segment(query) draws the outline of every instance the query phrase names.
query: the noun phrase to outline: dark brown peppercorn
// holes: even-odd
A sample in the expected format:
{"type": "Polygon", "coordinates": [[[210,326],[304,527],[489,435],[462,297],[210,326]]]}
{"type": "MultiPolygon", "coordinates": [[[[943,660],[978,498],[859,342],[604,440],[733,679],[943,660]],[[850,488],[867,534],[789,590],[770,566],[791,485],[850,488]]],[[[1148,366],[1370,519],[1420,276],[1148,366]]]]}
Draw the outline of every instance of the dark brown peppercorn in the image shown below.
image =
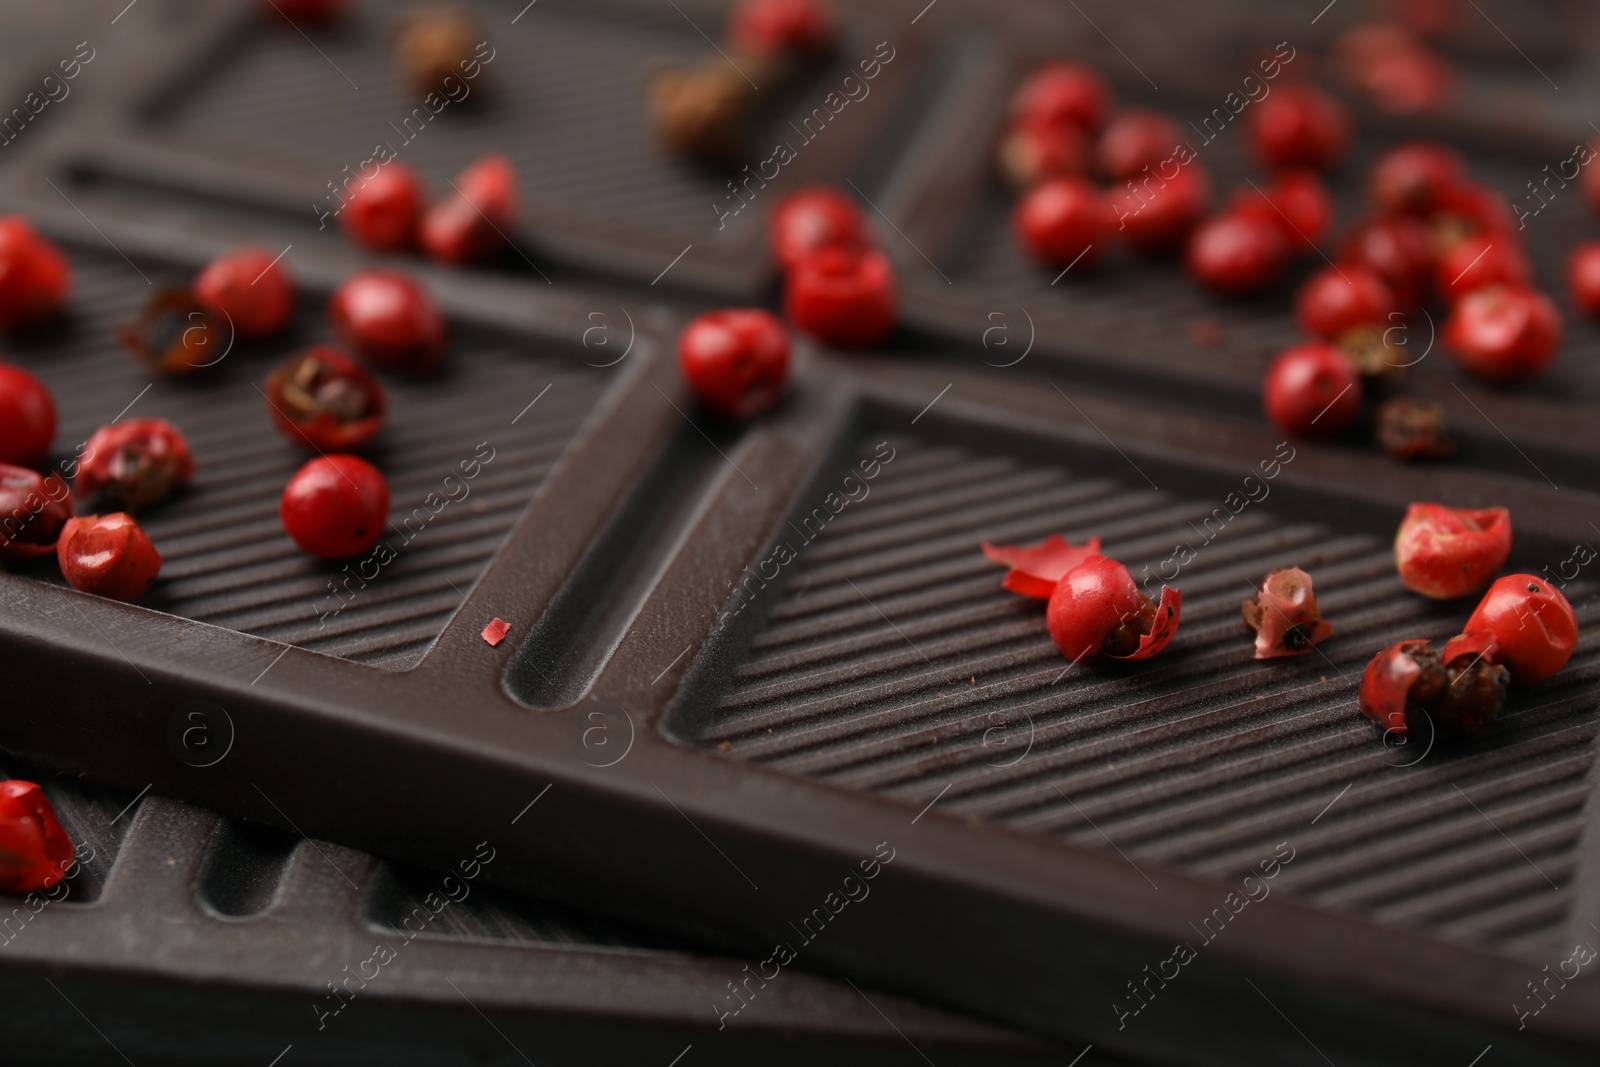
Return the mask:
{"type": "Polygon", "coordinates": [[[462,70],[473,60],[475,44],[482,39],[475,24],[458,8],[424,8],[408,14],[396,44],[396,59],[407,80],[419,94],[444,91],[446,78],[453,75],[456,81],[464,84],[462,70]]]}

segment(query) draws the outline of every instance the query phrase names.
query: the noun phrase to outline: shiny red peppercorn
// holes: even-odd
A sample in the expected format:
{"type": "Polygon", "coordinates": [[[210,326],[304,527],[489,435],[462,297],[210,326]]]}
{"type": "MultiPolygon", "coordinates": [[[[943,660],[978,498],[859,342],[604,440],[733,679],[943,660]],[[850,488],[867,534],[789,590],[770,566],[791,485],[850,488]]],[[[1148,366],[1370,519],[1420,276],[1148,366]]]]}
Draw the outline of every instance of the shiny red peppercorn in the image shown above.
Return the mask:
{"type": "Polygon", "coordinates": [[[824,248],[802,259],[785,279],[784,313],[795,326],[825,343],[846,346],[868,346],[884,340],[893,329],[898,311],[898,293],[893,270],[887,258],[876,249],[824,248]]]}
{"type": "Polygon", "coordinates": [[[423,182],[414,170],[402,163],[392,160],[381,165],[373,178],[367,179],[351,192],[338,215],[338,220],[345,233],[358,244],[377,251],[403,251],[414,247],[426,197],[423,182]]]}
{"type": "Polygon", "coordinates": [[[1371,268],[1381,276],[1399,301],[1408,306],[1418,302],[1432,281],[1435,261],[1431,240],[1426,225],[1410,217],[1383,217],[1368,220],[1354,227],[1340,246],[1337,259],[1342,264],[1357,263],[1371,268]]]}
{"type": "Polygon", "coordinates": [[[46,459],[57,429],[57,413],[51,394],[39,379],[25,369],[7,364],[0,364],[0,463],[26,467],[40,466],[46,459]]]}
{"type": "Polygon", "coordinates": [[[1352,124],[1345,107],[1324,92],[1306,84],[1286,84],[1252,105],[1247,118],[1252,143],[1259,157],[1270,167],[1309,166],[1325,170],[1336,164],[1346,153],[1352,134],[1352,124]]]}
{"type": "Polygon", "coordinates": [[[1182,593],[1164,584],[1158,604],[1140,591],[1124,564],[1096,554],[1079,563],[1059,580],[1047,606],[1047,627],[1053,641],[1065,657],[1074,662],[1095,654],[1117,659],[1145,659],[1164,649],[1178,630],[1182,593]]]}
{"type": "Polygon", "coordinates": [[[838,36],[838,24],[830,6],[820,0],[740,0],[730,13],[727,26],[727,39],[739,52],[758,57],[766,57],[789,52],[821,54],[831,51],[838,36]]]}
{"type": "Polygon", "coordinates": [[[20,779],[0,780],[0,893],[22,896],[52,888],[64,878],[75,864],[75,853],[71,839],[61,825],[52,806],[38,784],[20,779]]]}
{"type": "Polygon", "coordinates": [[[1255,599],[1242,602],[1241,607],[1246,625],[1255,633],[1254,659],[1262,659],[1302,655],[1310,652],[1312,647],[1331,635],[1333,628],[1321,615],[1310,575],[1300,568],[1277,569],[1266,575],[1255,599]]]}
{"type": "Polygon", "coordinates": [[[1231,296],[1243,296],[1263,290],[1282,276],[1289,263],[1290,248],[1279,227],[1254,214],[1225,213],[1204,222],[1192,233],[1187,246],[1185,261],[1190,274],[1217,292],[1231,296]]]}
{"type": "Polygon", "coordinates": [[[1022,82],[1013,95],[1010,107],[1010,121],[1014,126],[1038,123],[1047,125],[1070,124],[1088,130],[1099,129],[1109,105],[1110,94],[1098,74],[1087,66],[1065,61],[1058,61],[1041,66],[1022,82]]]}
{"type": "Polygon", "coordinates": [[[0,329],[11,331],[27,328],[57,315],[65,305],[71,289],[71,273],[65,257],[54,245],[34,230],[22,216],[0,217],[0,329]]]}
{"type": "Polygon", "coordinates": [[[1472,646],[1452,641],[1441,654],[1425,640],[1411,639],[1391,645],[1377,654],[1365,669],[1358,691],[1358,707],[1363,714],[1384,728],[1385,733],[1405,737],[1417,728],[1415,717],[1424,714],[1440,733],[1467,736],[1480,734],[1493,724],[1505,701],[1509,673],[1484,652],[1492,650],[1492,641],[1472,646]]]}
{"type": "Polygon", "coordinates": [[[1446,106],[1455,94],[1456,80],[1454,69],[1442,58],[1422,47],[1409,47],[1396,51],[1377,60],[1365,79],[1366,88],[1379,107],[1394,114],[1409,115],[1439,110],[1446,106]]]}
{"type": "Polygon", "coordinates": [[[1433,503],[1413,503],[1408,509],[1395,537],[1394,550],[1398,574],[1409,590],[1434,599],[1449,599],[1473,593],[1484,587],[1509,556],[1513,537],[1510,515],[1506,508],[1459,509],[1433,503]]]}
{"type": "Polygon", "coordinates": [[[1112,180],[1139,180],[1147,170],[1159,175],[1163,162],[1175,161],[1176,149],[1185,138],[1175,123],[1157,112],[1135,108],[1119,112],[1100,133],[1096,147],[1096,161],[1101,174],[1112,180]]]}
{"type": "Polygon", "coordinates": [[[1049,179],[1033,187],[1020,201],[1014,215],[1014,230],[1019,241],[1032,257],[1047,266],[1066,267],[1081,259],[1091,264],[1098,256],[1097,247],[1106,244],[1110,220],[1108,205],[1096,188],[1084,179],[1072,177],[1049,179]]]}
{"type": "Polygon", "coordinates": [[[225,325],[221,328],[187,290],[168,289],[155,293],[134,322],[121,324],[117,329],[117,339],[140,363],[157,372],[172,375],[190,374],[215,364],[227,355],[231,343],[225,325]]]}
{"type": "Polygon", "coordinates": [[[372,439],[381,430],[386,410],[386,395],[377,380],[362,366],[334,348],[318,345],[284,360],[268,376],[264,390],[270,414],[281,431],[292,440],[322,452],[338,452],[356,448],[372,439]]]}
{"type": "Polygon", "coordinates": [[[445,353],[446,323],[426,288],[404,273],[382,269],[369,269],[351,276],[333,293],[328,307],[331,326],[341,341],[373,365],[384,370],[424,374],[437,368],[445,353]]]}
{"type": "Polygon", "coordinates": [[[1276,425],[1293,436],[1333,438],[1347,429],[1360,411],[1363,393],[1360,376],[1348,356],[1337,347],[1321,342],[1310,342],[1287,349],[1276,358],[1268,369],[1263,388],[1264,411],[1276,425]]]}
{"type": "Polygon", "coordinates": [[[1382,211],[1424,217],[1436,209],[1446,189],[1465,179],[1465,169],[1459,155],[1450,148],[1434,142],[1413,141],[1387,151],[1373,166],[1368,175],[1368,191],[1371,199],[1382,211]]]}
{"type": "Polygon", "coordinates": [[[1562,324],[1559,312],[1548,298],[1535,290],[1514,286],[1491,286],[1466,294],[1457,301],[1441,332],[1448,349],[1464,367],[1493,384],[1508,385],[1535,377],[1549,365],[1561,341],[1562,324]]]}
{"type": "Polygon", "coordinates": [[[1581,312],[1590,316],[1600,316],[1600,241],[1586,241],[1574,247],[1568,258],[1566,266],[1566,278],[1571,299],[1581,312]]]}
{"type": "Polygon", "coordinates": [[[1092,150],[1090,138],[1083,128],[1072,124],[1027,123],[1011,127],[1001,139],[997,153],[1001,173],[1013,188],[1024,190],[1048,178],[1083,175],[1088,169],[1092,150]]]}
{"type": "Polygon", "coordinates": [[[1112,232],[1120,236],[1131,247],[1142,252],[1159,252],[1179,246],[1205,213],[1210,197],[1210,186],[1203,169],[1196,160],[1180,168],[1170,179],[1149,178],[1111,190],[1107,207],[1113,223],[1112,232]]]}
{"type": "Polygon", "coordinates": [[[62,574],[73,588],[91,594],[130,602],[144,593],[159,573],[162,560],[147,536],[130,514],[119,512],[102,516],[93,515],[68,519],[57,545],[57,555],[62,574]]]}
{"type": "Polygon", "coordinates": [[[1576,614],[1564,595],[1545,580],[1525,573],[1503,576],[1493,584],[1467,621],[1463,637],[1485,631],[1493,635],[1495,648],[1488,656],[1508,669],[1512,686],[1532,686],[1555,674],[1568,662],[1575,648],[1579,629],[1576,614]]]}
{"type": "Polygon", "coordinates": [[[519,199],[516,174],[505,156],[484,156],[456,177],[451,194],[428,209],[420,222],[420,243],[426,254],[436,260],[455,266],[489,261],[503,250],[517,222],[519,199]]]}
{"type": "Polygon", "coordinates": [[[695,317],[679,336],[678,353],[681,372],[702,405],[720,417],[732,420],[746,420],[773,405],[787,384],[790,348],[787,333],[777,318],[764,309],[717,310],[695,317]]]}
{"type": "Polygon", "coordinates": [[[840,246],[856,247],[870,244],[865,219],[860,209],[852,199],[839,191],[825,187],[815,186],[801,189],[782,198],[775,205],[768,219],[769,239],[773,256],[782,271],[792,270],[802,258],[821,248],[840,246]]]}
{"type": "Polygon", "coordinates": [[[259,340],[272,336],[286,325],[293,313],[295,298],[293,282],[283,262],[265,249],[246,245],[230,251],[211,261],[196,277],[192,291],[197,301],[213,319],[230,321],[237,337],[247,340],[259,340]]]}
{"type": "Polygon", "coordinates": [[[1499,284],[1525,286],[1531,282],[1532,272],[1525,255],[1513,241],[1503,236],[1486,234],[1472,234],[1462,238],[1440,255],[1436,270],[1436,287],[1443,298],[1450,302],[1469,292],[1491,285],[1499,284]]]}
{"type": "Polygon", "coordinates": [[[1388,326],[1390,313],[1395,310],[1395,300],[1387,285],[1378,274],[1370,269],[1351,264],[1344,267],[1329,267],[1312,276],[1303,287],[1296,302],[1296,313],[1301,325],[1311,333],[1330,340],[1336,340],[1353,329],[1364,326],[1388,326]]]}
{"type": "Polygon", "coordinates": [[[1229,213],[1257,216],[1279,228],[1292,250],[1301,255],[1317,251],[1317,244],[1326,233],[1333,218],[1333,204],[1325,184],[1316,172],[1308,168],[1291,168],[1279,172],[1270,184],[1263,189],[1247,188],[1236,192],[1229,206],[1229,213]]]}
{"type": "Polygon", "coordinates": [[[53,553],[63,527],[73,514],[72,496],[67,484],[59,475],[42,476],[32,470],[0,463],[0,560],[21,561],[53,553]]]}
{"type": "Polygon", "coordinates": [[[315,458],[300,468],[283,491],[279,513],[286,531],[301,549],[314,556],[332,560],[345,559],[364,552],[379,540],[387,521],[390,496],[386,479],[374,466],[351,454],[334,454],[315,458]]]}
{"type": "Polygon", "coordinates": [[[137,418],[100,427],[88,440],[73,484],[76,495],[91,510],[136,512],[163,500],[174,491],[188,484],[196,468],[188,445],[181,431],[167,420],[156,418],[137,418]]]}

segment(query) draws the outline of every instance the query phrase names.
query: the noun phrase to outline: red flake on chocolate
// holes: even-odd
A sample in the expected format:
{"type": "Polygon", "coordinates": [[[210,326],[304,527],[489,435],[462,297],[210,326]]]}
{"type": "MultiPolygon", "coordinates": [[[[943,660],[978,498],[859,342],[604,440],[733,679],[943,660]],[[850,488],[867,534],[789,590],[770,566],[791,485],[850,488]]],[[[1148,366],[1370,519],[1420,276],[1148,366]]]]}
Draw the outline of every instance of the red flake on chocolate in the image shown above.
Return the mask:
{"type": "Polygon", "coordinates": [[[1089,557],[1099,555],[1101,540],[1095,536],[1082,546],[1073,546],[1058,534],[1052,534],[1037,544],[1029,546],[994,545],[986,541],[981,546],[987,559],[1011,568],[1002,582],[1003,587],[1024,596],[1048,600],[1062,576],[1089,557]]]}
{"type": "Polygon", "coordinates": [[[490,646],[498,646],[512,627],[497,616],[482,630],[482,637],[490,646]]]}

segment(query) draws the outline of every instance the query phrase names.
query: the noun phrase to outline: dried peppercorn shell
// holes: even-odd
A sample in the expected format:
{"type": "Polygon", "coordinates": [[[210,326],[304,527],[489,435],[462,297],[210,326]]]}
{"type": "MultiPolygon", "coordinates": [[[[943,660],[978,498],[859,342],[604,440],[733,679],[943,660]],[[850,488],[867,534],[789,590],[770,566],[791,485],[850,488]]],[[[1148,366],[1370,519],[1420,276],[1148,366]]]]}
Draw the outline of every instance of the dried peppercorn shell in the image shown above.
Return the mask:
{"type": "Polygon", "coordinates": [[[264,389],[270,414],[281,431],[292,440],[323,452],[339,452],[355,448],[372,439],[381,429],[387,409],[386,394],[377,380],[360,364],[333,347],[318,345],[290,357],[268,374],[264,389]]]}
{"type": "Polygon", "coordinates": [[[1492,634],[1474,632],[1452,640],[1440,654],[1426,640],[1414,639],[1399,642],[1380,651],[1368,664],[1359,687],[1358,705],[1362,713],[1384,727],[1386,734],[1408,735],[1412,728],[1412,712],[1424,713],[1441,733],[1469,736],[1488,730],[1503,706],[1510,674],[1498,661],[1492,634]]]}
{"type": "Polygon", "coordinates": [[[159,373],[177,375],[193,373],[217,362],[226,355],[228,342],[223,339],[223,332],[187,290],[171,288],[156,292],[134,322],[119,325],[116,338],[140,363],[159,373]]]}
{"type": "Polygon", "coordinates": [[[72,495],[65,481],[57,474],[42,476],[33,470],[0,463],[0,560],[23,561],[54,553],[63,528],[73,515],[72,495]]]}
{"type": "Polygon", "coordinates": [[[1037,544],[1021,546],[999,545],[983,542],[981,547],[986,558],[1009,568],[1002,582],[1002,587],[1027,597],[1048,600],[1062,577],[1089,557],[1100,555],[1101,539],[1093,536],[1082,546],[1074,546],[1059,534],[1052,534],[1037,544]]]}
{"type": "Polygon", "coordinates": [[[0,893],[24,895],[51,888],[67,876],[75,862],[74,846],[39,785],[19,779],[0,781],[0,893]]]}
{"type": "Polygon", "coordinates": [[[1385,402],[1377,409],[1375,419],[1377,440],[1389,455],[1400,460],[1444,458],[1454,453],[1455,444],[1446,431],[1443,405],[1430,401],[1422,401],[1409,397],[1396,397],[1385,402]]]}
{"type": "Polygon", "coordinates": [[[1253,658],[1260,659],[1304,655],[1333,632],[1333,626],[1323,618],[1314,592],[1311,576],[1299,568],[1285,568],[1272,571],[1264,577],[1256,599],[1244,601],[1241,606],[1244,621],[1256,635],[1253,658]]]}
{"type": "Polygon", "coordinates": [[[73,484],[80,501],[93,510],[137,512],[166,498],[172,492],[190,482],[196,468],[187,442],[180,430],[166,419],[132,419],[101,427],[88,439],[73,484]]]}
{"type": "Polygon", "coordinates": [[[1447,599],[1467,595],[1483,588],[1509,556],[1512,539],[1511,517],[1505,508],[1460,509],[1432,503],[1413,503],[1408,509],[1395,538],[1394,549],[1398,574],[1409,590],[1434,599],[1447,599]]]}

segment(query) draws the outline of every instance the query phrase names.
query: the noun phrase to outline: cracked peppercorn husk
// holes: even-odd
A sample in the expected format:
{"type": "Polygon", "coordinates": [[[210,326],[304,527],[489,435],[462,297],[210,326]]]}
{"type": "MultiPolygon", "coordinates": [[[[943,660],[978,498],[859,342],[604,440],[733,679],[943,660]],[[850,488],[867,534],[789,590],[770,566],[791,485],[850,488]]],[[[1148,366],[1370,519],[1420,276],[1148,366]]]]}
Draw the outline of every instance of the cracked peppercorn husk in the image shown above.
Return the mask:
{"type": "Polygon", "coordinates": [[[1448,658],[1424,640],[1404,640],[1381,651],[1367,666],[1360,685],[1358,705],[1362,713],[1390,732],[1406,734],[1415,726],[1413,719],[1419,713],[1425,714],[1441,734],[1475,737],[1492,726],[1505,702],[1511,673],[1498,662],[1499,654],[1491,635],[1484,633],[1467,642],[1451,641],[1448,658]]]}
{"type": "Polygon", "coordinates": [[[1351,328],[1338,338],[1337,345],[1344,351],[1363,378],[1381,381],[1395,382],[1404,377],[1411,360],[1403,347],[1390,341],[1388,329],[1378,325],[1370,324],[1351,328]]]}
{"type": "Polygon", "coordinates": [[[1446,458],[1455,452],[1455,441],[1448,435],[1443,407],[1439,403],[1402,396],[1390,399],[1378,407],[1375,417],[1377,441],[1391,457],[1401,460],[1432,459],[1446,458]]]}
{"type": "Polygon", "coordinates": [[[155,293],[135,321],[119,325],[116,338],[143,365],[162,374],[173,375],[190,374],[219,362],[227,353],[227,347],[214,321],[186,289],[170,288],[155,293]]]}

